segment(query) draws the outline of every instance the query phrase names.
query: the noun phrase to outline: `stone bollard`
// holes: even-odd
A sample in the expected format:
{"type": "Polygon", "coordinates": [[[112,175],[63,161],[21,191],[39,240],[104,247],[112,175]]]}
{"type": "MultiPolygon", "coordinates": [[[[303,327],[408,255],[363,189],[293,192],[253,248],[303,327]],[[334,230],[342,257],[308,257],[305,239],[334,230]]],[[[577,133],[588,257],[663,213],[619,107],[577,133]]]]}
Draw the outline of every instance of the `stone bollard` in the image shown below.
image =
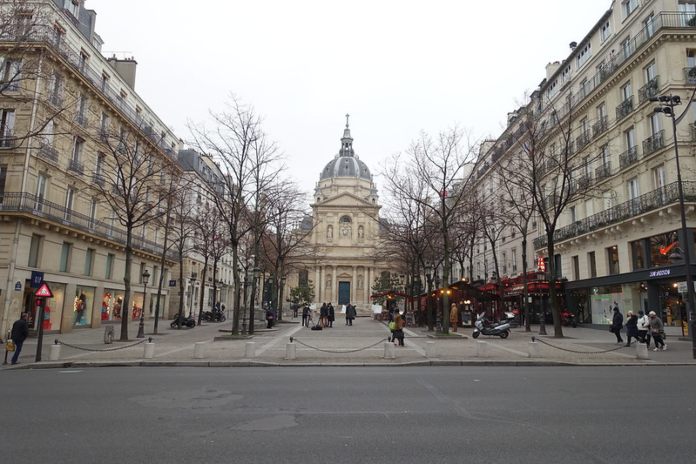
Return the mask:
{"type": "Polygon", "coordinates": [[[636,348],[636,355],[637,359],[645,360],[649,360],[650,359],[649,354],[646,343],[637,343],[635,344],[636,348]]]}
{"type": "Polygon", "coordinates": [[[427,341],[426,343],[426,347],[425,354],[426,352],[426,357],[430,358],[436,356],[435,349],[435,342],[433,341],[427,341]]]}
{"type": "Polygon", "coordinates": [[[288,360],[295,360],[296,358],[296,344],[292,342],[290,342],[286,344],[286,354],[285,359],[288,360]]]}
{"type": "Polygon", "coordinates": [[[62,345],[58,343],[57,343],[50,346],[50,350],[49,359],[51,361],[58,361],[60,358],[61,347],[62,345]]]}
{"type": "Polygon", "coordinates": [[[206,342],[195,342],[194,345],[194,353],[193,355],[194,359],[203,359],[205,356],[205,348],[206,342]]]}
{"type": "Polygon", "coordinates": [[[528,357],[531,358],[540,358],[541,356],[540,350],[540,346],[539,342],[531,341],[528,346],[528,357]]]}
{"type": "Polygon", "coordinates": [[[483,341],[477,341],[476,344],[476,357],[484,357],[486,356],[487,348],[487,342],[483,341]]]}
{"type": "Polygon", "coordinates": [[[254,358],[255,356],[255,342],[246,342],[245,345],[245,358],[254,358]]]}
{"type": "Polygon", "coordinates": [[[152,359],[154,356],[155,347],[155,343],[150,341],[151,342],[148,342],[144,343],[144,359],[152,359]]]}
{"type": "Polygon", "coordinates": [[[395,359],[396,355],[395,354],[395,347],[393,343],[389,342],[385,342],[384,345],[384,358],[387,359],[395,359]]]}

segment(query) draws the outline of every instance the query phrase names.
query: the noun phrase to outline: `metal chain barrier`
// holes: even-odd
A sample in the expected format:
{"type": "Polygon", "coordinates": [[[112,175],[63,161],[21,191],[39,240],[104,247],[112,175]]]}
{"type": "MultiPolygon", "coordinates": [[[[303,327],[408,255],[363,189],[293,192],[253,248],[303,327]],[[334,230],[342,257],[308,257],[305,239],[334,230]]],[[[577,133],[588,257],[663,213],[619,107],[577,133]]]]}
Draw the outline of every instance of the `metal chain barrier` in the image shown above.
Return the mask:
{"type": "Polygon", "coordinates": [[[313,349],[317,351],[328,353],[351,353],[366,350],[374,347],[389,340],[387,339],[381,339],[375,343],[361,348],[346,350],[332,350],[324,349],[307,344],[293,337],[290,337],[290,342],[296,342],[308,348],[313,349]]]}
{"type": "Polygon", "coordinates": [[[116,347],[101,349],[88,348],[70,344],[65,342],[61,342],[60,340],[56,339],[54,343],[62,345],[79,350],[91,352],[104,352],[115,351],[130,348],[138,345],[143,343],[147,341],[152,342],[152,337],[147,339],[143,339],[131,344],[116,347]]]}
{"type": "Polygon", "coordinates": [[[563,348],[552,344],[542,339],[537,338],[535,337],[531,337],[533,342],[537,341],[547,346],[563,351],[578,354],[602,354],[617,351],[627,347],[623,345],[617,347],[606,350],[594,351],[584,351],[572,350],[567,348],[563,348]]]}

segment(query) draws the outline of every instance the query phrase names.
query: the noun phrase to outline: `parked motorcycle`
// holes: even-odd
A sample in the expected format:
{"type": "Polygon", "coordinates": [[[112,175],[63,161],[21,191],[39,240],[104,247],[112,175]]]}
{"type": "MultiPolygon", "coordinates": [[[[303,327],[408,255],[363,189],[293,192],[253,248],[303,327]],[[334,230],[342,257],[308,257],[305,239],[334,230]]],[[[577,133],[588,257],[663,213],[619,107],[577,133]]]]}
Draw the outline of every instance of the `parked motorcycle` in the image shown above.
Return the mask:
{"type": "Polygon", "coordinates": [[[566,310],[562,311],[561,314],[561,319],[562,325],[567,326],[577,327],[577,322],[575,314],[570,311],[566,309],[566,310]]]}
{"type": "Polygon", "coordinates": [[[218,310],[215,310],[211,311],[205,311],[202,316],[202,320],[209,322],[224,322],[226,319],[226,317],[222,311],[218,310]]]}
{"type": "Polygon", "coordinates": [[[192,328],[196,326],[196,321],[193,317],[184,315],[177,315],[171,323],[170,326],[172,328],[176,328],[179,326],[186,326],[192,328]]]}
{"type": "Polygon", "coordinates": [[[474,330],[472,336],[477,339],[480,334],[491,336],[498,336],[504,339],[508,337],[510,333],[510,322],[511,318],[509,317],[504,321],[493,323],[486,320],[485,313],[479,313],[477,317],[474,330]]]}

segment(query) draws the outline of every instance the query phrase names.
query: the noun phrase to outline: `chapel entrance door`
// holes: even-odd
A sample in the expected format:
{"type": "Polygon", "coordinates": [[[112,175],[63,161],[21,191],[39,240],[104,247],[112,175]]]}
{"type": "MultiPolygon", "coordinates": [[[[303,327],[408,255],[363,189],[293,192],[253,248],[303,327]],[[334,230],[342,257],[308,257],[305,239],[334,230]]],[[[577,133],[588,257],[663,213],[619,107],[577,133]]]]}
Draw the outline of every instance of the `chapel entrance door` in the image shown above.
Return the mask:
{"type": "Polygon", "coordinates": [[[347,305],[350,301],[350,282],[340,281],[338,291],[338,305],[347,305]]]}

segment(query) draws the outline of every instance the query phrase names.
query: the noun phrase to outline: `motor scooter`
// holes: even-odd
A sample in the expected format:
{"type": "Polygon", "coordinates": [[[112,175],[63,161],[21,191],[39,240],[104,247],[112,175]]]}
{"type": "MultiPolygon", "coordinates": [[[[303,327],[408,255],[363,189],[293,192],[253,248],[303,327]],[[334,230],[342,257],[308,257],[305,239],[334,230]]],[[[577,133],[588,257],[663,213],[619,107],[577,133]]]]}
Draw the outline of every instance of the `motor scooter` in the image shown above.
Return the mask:
{"type": "Polygon", "coordinates": [[[177,315],[171,323],[170,326],[172,328],[176,328],[179,326],[186,326],[192,329],[196,324],[196,320],[191,316],[187,316],[182,314],[181,316],[177,315]]]}
{"type": "Polygon", "coordinates": [[[577,327],[577,322],[575,314],[570,311],[566,309],[561,312],[561,319],[562,325],[567,326],[577,327]]]}
{"type": "Polygon", "coordinates": [[[475,326],[473,333],[473,338],[478,338],[481,334],[489,336],[498,336],[504,339],[508,337],[510,333],[510,317],[508,316],[506,320],[498,323],[492,323],[486,320],[484,311],[483,313],[478,314],[476,319],[475,326]]]}
{"type": "Polygon", "coordinates": [[[205,311],[202,316],[202,319],[208,322],[223,322],[227,319],[224,314],[221,310],[217,309],[213,309],[212,311],[205,311]]]}

